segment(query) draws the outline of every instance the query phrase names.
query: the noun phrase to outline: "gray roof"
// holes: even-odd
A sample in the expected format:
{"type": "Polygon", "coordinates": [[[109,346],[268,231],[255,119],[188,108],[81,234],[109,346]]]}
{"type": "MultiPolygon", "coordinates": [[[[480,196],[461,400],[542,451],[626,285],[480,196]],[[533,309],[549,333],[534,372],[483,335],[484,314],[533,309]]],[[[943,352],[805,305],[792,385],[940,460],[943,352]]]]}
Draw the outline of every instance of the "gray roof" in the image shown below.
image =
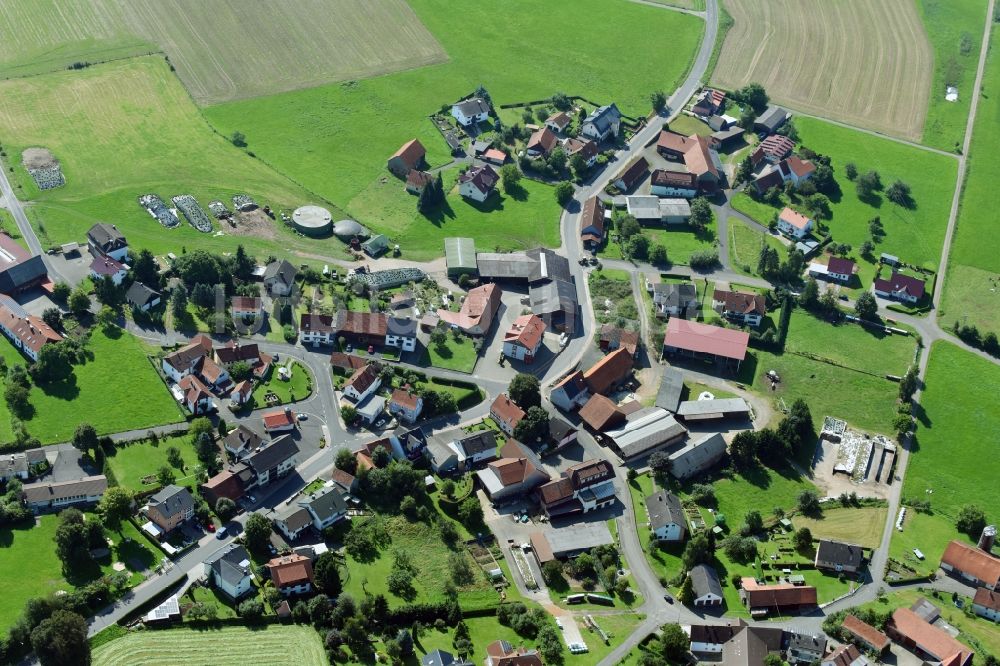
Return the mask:
{"type": "Polygon", "coordinates": [[[603,106],[596,109],[587,116],[584,123],[593,123],[600,133],[604,133],[611,126],[614,121],[620,120],[621,114],[616,105],[612,104],[603,106]]]}
{"type": "Polygon", "coordinates": [[[387,334],[405,337],[417,337],[417,332],[418,324],[416,320],[409,318],[388,317],[387,322],[387,334]]]}
{"type": "Polygon", "coordinates": [[[277,280],[288,286],[292,285],[297,274],[297,269],[286,260],[282,259],[271,263],[266,266],[263,278],[265,282],[277,280]]]}
{"type": "Polygon", "coordinates": [[[156,507],[163,516],[167,517],[186,513],[193,510],[194,506],[194,501],[192,496],[187,488],[171,484],[163,488],[149,499],[147,504],[151,507],[156,507]]]}
{"type": "Polygon", "coordinates": [[[491,429],[477,432],[467,436],[454,440],[457,447],[468,457],[487,451],[495,451],[497,445],[496,440],[496,432],[491,429]]]}
{"type": "Polygon", "coordinates": [[[367,236],[368,232],[361,224],[354,220],[348,219],[343,219],[334,224],[333,229],[333,233],[340,237],[367,236]]]}
{"type": "Polygon", "coordinates": [[[689,572],[696,598],[702,597],[710,593],[723,598],[723,592],[718,575],[714,567],[704,564],[700,564],[693,567],[689,572]]]}
{"type": "Polygon", "coordinates": [[[749,406],[743,398],[723,398],[708,400],[692,400],[681,402],[676,413],[680,418],[692,420],[711,418],[720,418],[725,415],[740,414],[749,414],[749,406]]]}
{"type": "Polygon", "coordinates": [[[818,542],[816,558],[818,562],[825,562],[843,565],[843,566],[860,567],[863,557],[863,550],[861,546],[837,541],[823,539],[818,542]]]}
{"type": "Polygon", "coordinates": [[[296,532],[312,524],[312,518],[308,510],[297,504],[287,504],[274,512],[274,519],[285,524],[289,531],[296,532]]]}
{"type": "Polygon", "coordinates": [[[534,248],[525,252],[503,253],[479,253],[475,256],[480,276],[489,279],[512,280],[524,280],[530,283],[546,280],[572,280],[568,259],[548,249],[542,248],[534,248]]]}
{"type": "Polygon", "coordinates": [[[605,433],[606,437],[614,442],[624,458],[629,459],[651,451],[656,448],[669,443],[686,433],[686,428],[664,409],[657,407],[647,407],[628,415],[624,424],[605,433]]]}
{"type": "Polygon", "coordinates": [[[590,522],[586,523],[578,523],[569,527],[547,530],[543,534],[550,546],[554,556],[558,558],[571,553],[587,550],[598,546],[613,544],[613,539],[606,522],[590,522]]]}
{"type": "Polygon", "coordinates": [[[472,666],[472,662],[467,661],[463,659],[458,659],[448,652],[438,649],[424,655],[421,659],[421,666],[472,666]]]}
{"type": "Polygon", "coordinates": [[[41,255],[34,255],[18,263],[11,265],[4,270],[0,270],[0,293],[11,293],[48,274],[41,255]]]}
{"type": "Polygon", "coordinates": [[[650,527],[654,530],[674,523],[685,529],[687,523],[684,512],[679,499],[676,495],[664,490],[660,491],[646,498],[645,503],[649,517],[650,527]]]}
{"type": "Polygon", "coordinates": [[[771,105],[755,120],[755,125],[759,125],[765,127],[771,132],[775,131],[778,128],[786,121],[789,116],[788,111],[781,107],[775,105],[771,105]]]}
{"type": "Polygon", "coordinates": [[[690,204],[686,199],[673,198],[671,199],[661,199],[659,202],[659,212],[661,218],[670,217],[683,217],[687,218],[691,216],[690,204]]]}
{"type": "Polygon", "coordinates": [[[249,456],[245,462],[258,473],[271,469],[299,453],[298,446],[291,436],[286,434],[279,437],[249,456]]]}
{"type": "Polygon", "coordinates": [[[467,269],[474,272],[477,268],[477,261],[475,247],[475,243],[472,238],[456,237],[449,237],[444,239],[446,258],[446,264],[449,269],[467,269]]]}
{"type": "Polygon", "coordinates": [[[103,475],[84,477],[80,479],[61,482],[48,482],[28,484],[23,486],[23,494],[26,501],[30,504],[49,502],[77,496],[94,496],[103,494],[108,486],[107,478],[103,475]]]}
{"type": "Polygon", "coordinates": [[[565,257],[545,248],[534,248],[526,251],[526,255],[538,262],[535,270],[529,278],[530,282],[547,279],[556,279],[568,281],[573,280],[569,265],[569,260],[565,257]]]}
{"type": "Polygon", "coordinates": [[[356,407],[357,413],[369,420],[373,419],[384,410],[387,402],[384,397],[377,395],[370,395],[367,399],[356,407]]]}
{"type": "Polygon", "coordinates": [[[575,313],[578,305],[576,287],[574,283],[562,280],[556,280],[539,285],[533,285],[528,289],[532,313],[541,316],[557,312],[575,313]]]}
{"type": "Polygon", "coordinates": [[[5,453],[0,456],[0,478],[10,477],[19,474],[25,474],[28,470],[28,460],[25,453],[17,453],[9,454],[5,453]]]}
{"type": "Polygon", "coordinates": [[[338,514],[346,512],[347,508],[347,503],[341,490],[335,486],[329,486],[310,494],[307,500],[299,503],[308,507],[318,520],[323,521],[338,514]]]}
{"type": "Polygon", "coordinates": [[[671,468],[671,474],[678,478],[683,479],[703,471],[715,463],[726,453],[727,445],[721,433],[710,433],[699,439],[688,441],[684,447],[670,454],[671,468]]]}
{"type": "Polygon", "coordinates": [[[135,280],[126,294],[126,300],[129,302],[138,306],[145,306],[156,298],[160,297],[160,293],[141,282],[135,280]]]}
{"type": "Polygon", "coordinates": [[[818,653],[821,655],[825,653],[826,649],[827,641],[826,637],[821,634],[813,635],[795,632],[791,632],[788,648],[790,650],[800,650],[818,653]]]}
{"type": "Polygon", "coordinates": [[[362,243],[362,248],[368,253],[372,255],[386,251],[389,246],[389,238],[383,234],[379,234],[362,243]]]}
{"type": "Polygon", "coordinates": [[[683,378],[683,373],[679,370],[669,366],[665,371],[659,388],[655,402],[655,406],[659,407],[671,412],[676,412],[679,406],[684,387],[683,378]]]}
{"type": "Polygon", "coordinates": [[[88,241],[90,241],[104,252],[110,252],[126,246],[125,236],[118,230],[116,226],[102,222],[94,224],[87,232],[88,241]]]}
{"type": "Polygon", "coordinates": [[[224,446],[235,451],[239,451],[245,448],[252,450],[257,448],[263,444],[264,440],[259,434],[246,426],[241,424],[227,434],[223,439],[224,446]]]}
{"type": "Polygon", "coordinates": [[[214,575],[229,584],[235,587],[245,578],[250,575],[250,556],[243,546],[235,543],[231,543],[218,550],[207,558],[204,563],[209,565],[214,575]]]}
{"type": "Polygon", "coordinates": [[[473,116],[482,113],[488,113],[490,108],[488,103],[480,97],[474,97],[454,104],[453,106],[458,108],[465,116],[473,116]]]}
{"type": "Polygon", "coordinates": [[[661,300],[665,301],[666,305],[679,307],[683,301],[685,303],[697,299],[697,288],[693,283],[689,282],[675,283],[677,282],[668,282],[654,284],[654,294],[661,294],[661,300]]]}

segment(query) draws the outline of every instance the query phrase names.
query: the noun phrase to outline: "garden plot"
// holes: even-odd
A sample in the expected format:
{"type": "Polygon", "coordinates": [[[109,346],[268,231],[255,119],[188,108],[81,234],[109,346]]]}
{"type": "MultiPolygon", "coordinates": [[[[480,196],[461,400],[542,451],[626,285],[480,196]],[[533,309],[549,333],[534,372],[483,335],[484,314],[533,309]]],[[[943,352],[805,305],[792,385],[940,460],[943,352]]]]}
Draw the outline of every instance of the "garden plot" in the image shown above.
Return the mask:
{"type": "Polygon", "coordinates": [[[59,162],[51,152],[44,148],[28,148],[22,152],[22,164],[32,177],[39,190],[47,190],[56,188],[66,184],[59,162]]]}
{"type": "Polygon", "coordinates": [[[173,210],[169,209],[160,197],[155,194],[147,194],[139,197],[139,203],[153,218],[157,220],[166,228],[173,228],[179,225],[179,220],[173,210]]]}
{"type": "Polygon", "coordinates": [[[177,207],[192,226],[199,231],[206,233],[212,233],[212,223],[204,211],[193,196],[185,194],[172,197],[172,201],[177,207]]]}

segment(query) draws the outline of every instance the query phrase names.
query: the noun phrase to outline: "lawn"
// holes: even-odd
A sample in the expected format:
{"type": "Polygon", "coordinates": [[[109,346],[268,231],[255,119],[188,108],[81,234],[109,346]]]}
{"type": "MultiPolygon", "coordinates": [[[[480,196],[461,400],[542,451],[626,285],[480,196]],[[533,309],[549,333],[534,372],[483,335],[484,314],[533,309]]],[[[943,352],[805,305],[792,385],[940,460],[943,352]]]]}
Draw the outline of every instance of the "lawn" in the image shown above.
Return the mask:
{"type": "Polygon", "coordinates": [[[650,238],[651,246],[662,244],[667,250],[668,260],[673,263],[682,264],[687,264],[693,253],[714,249],[718,243],[717,223],[713,215],[712,221],[704,229],[696,230],[688,225],[670,225],[664,228],[647,227],[642,231],[650,238]]]}
{"type": "Polygon", "coordinates": [[[627,272],[619,270],[604,270],[591,273],[589,277],[590,292],[597,321],[602,323],[611,322],[620,322],[624,323],[638,321],[638,307],[633,295],[630,277],[627,272]]]}
{"type": "Polygon", "coordinates": [[[147,358],[148,351],[143,343],[129,334],[115,330],[111,337],[95,327],[88,347],[95,357],[91,361],[74,367],[73,377],[68,382],[31,388],[30,399],[34,414],[24,421],[30,433],[46,444],[68,441],[79,423],[91,423],[101,435],[121,432],[182,421],[184,416],[147,358]]]}
{"type": "MultiPolygon", "coordinates": [[[[400,516],[386,517],[392,542],[388,548],[381,551],[376,559],[368,562],[361,562],[347,554],[349,576],[344,579],[344,591],[359,599],[368,594],[384,594],[393,605],[405,602],[388,591],[387,578],[392,568],[394,550],[398,549],[409,553],[418,570],[413,582],[415,603],[444,601],[445,597],[445,582],[451,579],[448,563],[450,551],[441,540],[436,529],[423,523],[411,522],[400,516]]],[[[475,582],[459,587],[459,599],[464,607],[488,607],[498,602],[498,597],[469,554],[465,553],[476,573],[475,582]]],[[[442,519],[448,520],[442,513],[442,519]]]]}
{"type": "MultiPolygon", "coordinates": [[[[357,217],[359,221],[389,235],[403,246],[404,253],[417,252],[427,225],[407,233],[413,221],[415,205],[411,198],[399,216],[381,217],[378,211],[396,209],[368,190],[381,188],[381,178],[400,193],[391,197],[394,202],[404,201],[401,184],[384,172],[385,161],[404,142],[416,136],[427,149],[431,166],[440,166],[451,160],[445,142],[427,116],[484,85],[497,105],[548,98],[557,91],[585,97],[595,104],[616,102],[626,115],[645,116],[649,111],[648,94],[654,89],[672,90],[685,74],[702,35],[703,22],[698,18],[622,0],[613,3],[614,21],[566,21],[567,3],[537,3],[530,0],[511,0],[500,13],[491,5],[472,3],[457,12],[447,0],[416,0],[409,5],[450,56],[447,63],[387,75],[206,108],[205,116],[225,137],[238,130],[246,134],[249,147],[268,164],[357,217]],[[518,53],[506,67],[497,67],[497,53],[518,53]],[[587,62],[586,69],[569,64],[587,62]],[[672,35],[666,45],[661,35],[672,35]]],[[[578,0],[571,8],[579,16],[609,11],[603,0],[578,0]]],[[[529,218],[539,210],[521,206],[518,215],[529,218]]],[[[545,225],[538,225],[539,242],[548,231],[545,225]]],[[[440,256],[444,248],[438,243],[432,256],[440,256]]]]}
{"type": "Polygon", "coordinates": [[[637,527],[638,535],[647,561],[660,579],[669,581],[678,575],[683,567],[680,556],[683,550],[683,545],[677,544],[660,544],[656,552],[650,553],[649,544],[652,539],[652,535],[648,527],[649,519],[644,499],[656,492],[654,481],[649,474],[642,474],[628,484],[632,499],[635,523],[637,527]]]}
{"type": "Polygon", "coordinates": [[[670,122],[669,127],[670,131],[682,134],[688,136],[695,134],[703,136],[710,136],[714,131],[710,128],[708,124],[694,117],[685,114],[681,114],[674,120],[670,122]]]}
{"type": "MultiPolygon", "coordinates": [[[[959,149],[964,138],[986,15],[986,5],[978,0],[920,0],[917,4],[929,40],[934,52],[935,59],[928,110],[923,133],[923,143],[947,150],[959,149]],[[944,99],[946,85],[955,85],[959,91],[959,101],[951,102],[944,99]]],[[[978,113],[983,113],[981,103],[978,113]]],[[[980,101],[985,104],[987,98],[980,101]]]]}
{"type": "Polygon", "coordinates": [[[474,237],[481,251],[502,251],[527,249],[541,245],[557,247],[560,242],[558,219],[561,211],[550,186],[525,179],[514,193],[509,195],[499,189],[485,202],[480,204],[461,197],[456,186],[458,172],[453,169],[444,172],[443,181],[448,195],[444,204],[425,214],[418,213],[416,206],[417,197],[406,192],[396,179],[377,178],[350,203],[350,214],[361,220],[370,220],[375,226],[393,224],[392,230],[385,229],[394,243],[399,244],[404,257],[415,260],[426,260],[442,255],[445,237],[454,236],[474,237]]]}
{"type": "Polygon", "coordinates": [[[793,518],[794,528],[799,529],[805,527],[810,529],[814,539],[824,538],[838,540],[857,544],[867,548],[876,548],[880,545],[888,511],[886,507],[865,506],[858,508],[837,507],[824,509],[822,517],[817,519],[798,515],[793,518]]]}
{"type": "Polygon", "coordinates": [[[182,470],[171,467],[177,479],[182,483],[186,480],[194,481],[197,470],[200,466],[192,444],[187,437],[161,438],[156,444],[146,441],[116,448],[115,453],[106,459],[119,484],[135,491],[147,491],[159,484],[154,480],[151,484],[143,484],[142,479],[150,475],[154,476],[161,467],[170,466],[167,460],[167,450],[171,447],[176,447],[180,452],[184,465],[182,470]]]}
{"type": "MultiPolygon", "coordinates": [[[[731,265],[742,272],[751,275],[755,274],[759,255],[762,246],[766,245],[773,248],[779,252],[779,256],[784,256],[788,249],[775,236],[764,233],[737,219],[730,217],[729,223],[730,237],[729,251],[731,265]]],[[[743,198],[747,201],[756,205],[749,197],[741,193],[733,200],[743,198]]]]}
{"type": "Polygon", "coordinates": [[[425,350],[420,364],[462,372],[472,373],[478,358],[478,354],[471,339],[463,335],[457,338],[453,335],[449,335],[444,345],[440,346],[430,343],[425,350]]]}
{"type": "MultiPolygon", "coordinates": [[[[851,244],[856,252],[869,237],[868,222],[875,217],[880,217],[885,234],[875,246],[875,254],[886,252],[898,256],[907,263],[933,270],[937,270],[957,174],[957,159],[858,132],[819,120],[800,116],[794,119],[803,145],[830,158],[841,193],[830,197],[832,218],[824,222],[835,242],[851,244]],[[852,161],[860,171],[877,170],[885,187],[898,179],[910,185],[916,207],[907,209],[890,202],[880,193],[867,202],[858,197],[854,184],[844,176],[844,165],[852,161]]],[[[733,201],[734,207],[766,226],[775,212],[780,210],[752,200],[740,193],[733,201]]],[[[875,273],[875,266],[871,261],[855,256],[859,266],[859,277],[863,284],[869,284],[875,273]]]]}
{"type": "Polygon", "coordinates": [[[857,326],[846,324],[834,326],[797,309],[792,315],[784,353],[779,354],[762,350],[751,350],[741,369],[740,380],[761,394],[771,396],[776,402],[780,397],[788,406],[799,397],[806,401],[817,425],[826,414],[844,419],[858,428],[891,434],[898,386],[882,376],[887,373],[902,375],[912,362],[915,346],[914,339],[901,336],[879,336],[857,326]],[[774,369],[782,380],[772,392],[765,373],[774,369]]]}
{"type": "Polygon", "coordinates": [[[291,362],[291,378],[287,381],[279,378],[278,366],[273,367],[267,380],[256,385],[252,395],[253,402],[258,408],[269,405],[265,399],[265,394],[272,393],[278,397],[277,405],[289,403],[305,399],[312,394],[312,380],[305,366],[297,362],[291,362]]]}
{"type": "MultiPolygon", "coordinates": [[[[138,205],[137,196],[154,192],[167,202],[172,195],[192,194],[204,209],[214,198],[227,202],[234,193],[245,192],[261,204],[282,211],[308,202],[330,205],[232,145],[208,126],[182,85],[160,57],[144,57],[68,71],[0,82],[0,131],[9,160],[14,164],[17,195],[32,201],[26,209],[44,245],[83,240],[85,232],[94,222],[113,220],[134,248],[148,248],[156,254],[181,253],[185,247],[231,252],[238,242],[262,258],[270,254],[305,249],[316,252],[316,242],[302,240],[278,221],[249,236],[243,227],[232,232],[227,224],[220,233],[203,234],[183,221],[176,229],[166,230],[138,205]],[[44,145],[59,159],[67,184],[41,193],[19,163],[23,148],[44,145]]],[[[339,242],[330,245],[332,255],[341,253],[339,242]]]]}
{"type": "Polygon", "coordinates": [[[1000,367],[945,342],[936,342],[931,349],[925,388],[921,396],[915,449],[907,467],[903,496],[912,499],[929,499],[935,513],[953,520],[962,506],[971,501],[978,503],[993,521],[1000,517],[1000,495],[996,491],[995,481],[1000,475],[1000,461],[993,455],[984,455],[986,442],[995,441],[995,435],[1000,429],[1000,413],[993,399],[980,400],[977,396],[995,396],[1000,394],[1000,367]]]}
{"type": "MultiPolygon", "coordinates": [[[[936,571],[947,544],[952,540],[957,539],[970,543],[968,537],[960,534],[955,527],[954,520],[939,513],[920,513],[909,507],[906,512],[902,532],[894,529],[889,551],[890,558],[912,568],[918,576],[930,576],[936,571]],[[924,556],[924,560],[918,560],[914,554],[914,549],[919,549],[924,556]]],[[[914,499],[924,499],[928,495],[914,499]]]]}
{"type": "Polygon", "coordinates": [[[116,666],[120,664],[137,664],[170,666],[181,663],[210,663],[222,666],[242,666],[247,663],[282,663],[306,666],[324,666],[328,663],[319,633],[309,626],[287,625],[263,625],[259,627],[227,626],[193,629],[179,629],[135,632],[97,648],[93,655],[94,666],[116,666]]]}
{"type": "MultiPolygon", "coordinates": [[[[951,249],[941,308],[938,313],[942,326],[951,324],[959,319],[1000,334],[1000,291],[997,287],[997,281],[1000,277],[1000,262],[991,242],[983,242],[995,236],[997,224],[992,212],[994,187],[1000,175],[1000,167],[995,158],[1000,146],[1000,99],[986,93],[980,98],[969,157],[969,168],[964,187],[955,237],[951,249]]],[[[990,50],[983,80],[984,90],[989,91],[1000,88],[1000,57],[995,50],[990,50]]]]}
{"type": "Polygon", "coordinates": [[[55,515],[41,516],[38,526],[28,522],[29,527],[0,527],[0,560],[4,563],[0,568],[0,630],[5,631],[20,615],[28,598],[43,596],[57,590],[68,590],[72,587],[65,580],[62,574],[62,565],[56,554],[54,538],[58,520],[55,515]]]}

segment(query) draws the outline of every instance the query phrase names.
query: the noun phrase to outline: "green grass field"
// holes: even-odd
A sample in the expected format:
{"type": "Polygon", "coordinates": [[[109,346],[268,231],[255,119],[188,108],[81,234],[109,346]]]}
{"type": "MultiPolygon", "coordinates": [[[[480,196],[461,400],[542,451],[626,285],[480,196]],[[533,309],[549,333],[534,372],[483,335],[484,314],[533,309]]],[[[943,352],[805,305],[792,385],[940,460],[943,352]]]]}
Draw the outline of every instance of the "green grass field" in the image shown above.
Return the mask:
{"type": "Polygon", "coordinates": [[[180,483],[187,481],[196,481],[195,476],[199,464],[193,447],[186,437],[177,438],[164,438],[155,445],[148,442],[139,443],[117,448],[115,454],[106,458],[119,484],[135,491],[149,490],[157,485],[156,480],[151,484],[143,484],[142,479],[147,476],[156,474],[161,467],[170,466],[167,460],[167,448],[176,447],[180,452],[185,465],[183,469],[171,468],[180,483]]]}
{"type": "Polygon", "coordinates": [[[291,258],[296,249],[340,255],[343,246],[338,241],[306,242],[278,222],[253,235],[231,234],[227,224],[223,235],[199,233],[186,223],[167,231],[138,205],[137,196],[154,192],[166,201],[178,194],[191,193],[205,209],[212,199],[224,200],[241,191],[278,210],[323,201],[230,144],[207,125],[183,87],[160,58],[148,57],[91,67],[83,71],[62,72],[0,82],[0,133],[10,162],[14,164],[18,196],[32,201],[27,210],[44,244],[84,240],[85,231],[95,222],[113,220],[134,248],[147,248],[158,254],[183,252],[185,247],[230,252],[239,241],[260,256],[280,252],[291,258]],[[34,146],[46,146],[60,160],[67,185],[40,193],[19,163],[22,150],[34,146]]]}
{"type": "MultiPolygon", "coordinates": [[[[744,222],[734,218],[730,218],[729,222],[730,240],[729,249],[731,265],[742,272],[751,275],[755,274],[759,255],[762,245],[766,245],[775,249],[782,255],[787,252],[787,248],[774,236],[763,233],[744,222]]],[[[743,194],[739,194],[735,199],[744,198],[751,203],[757,204],[743,194]]]]}
{"type": "MultiPolygon", "coordinates": [[[[835,242],[850,244],[856,252],[869,237],[868,224],[870,219],[879,216],[886,234],[876,246],[875,253],[886,252],[901,257],[905,262],[931,269],[938,267],[957,171],[957,161],[948,157],[865,134],[819,120],[800,116],[795,119],[803,146],[830,156],[841,194],[831,198],[832,220],[825,221],[835,242]],[[878,171],[885,187],[898,178],[910,185],[916,205],[915,209],[905,209],[878,195],[870,203],[858,199],[854,184],[844,176],[844,165],[852,161],[862,173],[872,169],[878,171]]],[[[777,209],[749,199],[741,193],[733,201],[733,206],[766,226],[777,209]]],[[[863,284],[869,284],[875,273],[874,264],[855,255],[859,268],[859,276],[863,284]]]]}
{"type": "Polygon", "coordinates": [[[25,602],[30,598],[42,596],[60,589],[67,590],[72,589],[62,575],[61,563],[56,554],[54,538],[58,520],[55,515],[41,517],[39,525],[33,525],[29,528],[0,528],[0,553],[4,563],[0,569],[0,626],[5,631],[21,614],[25,602]]]}
{"type": "Polygon", "coordinates": [[[89,346],[94,355],[94,360],[74,367],[74,381],[44,387],[32,386],[29,399],[35,413],[25,423],[30,433],[45,443],[68,442],[78,424],[88,422],[96,428],[99,434],[110,434],[182,421],[184,416],[149,361],[144,343],[124,332],[117,339],[109,337],[99,329],[94,329],[89,346]]]}
{"type": "Polygon", "coordinates": [[[1000,260],[992,248],[992,243],[983,241],[992,237],[997,222],[991,212],[993,204],[992,191],[1000,172],[994,156],[1000,148],[1000,100],[988,92],[1000,86],[1000,56],[991,49],[987,62],[983,83],[985,92],[980,99],[969,158],[969,164],[954,241],[951,250],[941,307],[938,314],[942,324],[948,326],[960,319],[1000,334],[1000,292],[997,281],[1000,277],[1000,260]]]}
{"type": "Polygon", "coordinates": [[[278,375],[278,366],[274,367],[267,381],[259,383],[255,386],[252,396],[256,406],[261,407],[266,406],[265,394],[274,393],[279,399],[279,404],[283,404],[304,399],[310,396],[312,392],[312,379],[304,365],[294,361],[291,365],[292,375],[288,381],[281,380],[278,375]]]}
{"type": "Polygon", "coordinates": [[[121,664],[141,664],[169,666],[180,663],[210,663],[222,666],[241,666],[247,662],[297,664],[303,666],[324,666],[328,663],[319,633],[309,626],[287,625],[263,625],[259,627],[223,626],[216,628],[182,629],[135,632],[99,647],[93,653],[94,666],[117,666],[121,664]]]}
{"type": "Polygon", "coordinates": [[[804,516],[795,516],[793,520],[795,529],[809,528],[814,539],[825,538],[838,540],[857,544],[867,548],[877,548],[880,544],[888,509],[884,507],[869,507],[851,508],[839,507],[824,509],[822,517],[817,519],[804,516]]]}
{"type": "Polygon", "coordinates": [[[846,324],[835,326],[813,317],[804,311],[796,310],[792,315],[784,353],[778,354],[761,350],[752,350],[742,367],[740,379],[760,393],[776,400],[782,397],[787,405],[797,398],[805,399],[817,424],[826,415],[843,418],[858,428],[890,433],[898,387],[881,376],[886,373],[902,375],[912,362],[915,345],[914,339],[901,336],[877,336],[857,326],[846,324]],[[772,391],[765,375],[770,370],[776,370],[782,379],[776,390],[772,391]],[[837,365],[801,355],[807,353],[833,362],[837,365]],[[879,376],[859,372],[854,369],[875,373],[879,376]]]}
{"type": "Polygon", "coordinates": [[[891,558],[910,567],[920,576],[931,576],[937,569],[942,555],[949,542],[955,538],[969,543],[968,537],[960,534],[955,527],[953,519],[937,512],[930,514],[918,512],[908,507],[904,520],[902,533],[894,529],[890,545],[889,554],[891,558]],[[917,559],[913,549],[919,549],[925,557],[922,561],[917,559]]]}
{"type": "Polygon", "coordinates": [[[923,143],[946,150],[960,149],[964,136],[984,27],[986,5],[976,0],[920,0],[917,4],[929,40],[934,52],[934,69],[927,115],[924,126],[923,143]],[[946,85],[957,85],[960,98],[955,102],[948,102],[944,98],[946,85]]]}
{"type": "Polygon", "coordinates": [[[456,338],[450,334],[442,348],[430,343],[425,349],[421,364],[446,369],[470,373],[472,372],[479,357],[474,347],[471,339],[464,336],[456,338]]]}
{"type": "MultiPolygon", "coordinates": [[[[544,99],[561,90],[602,104],[615,100],[626,114],[645,115],[648,111],[648,93],[654,89],[672,90],[683,75],[702,35],[702,23],[698,18],[622,0],[613,4],[614,21],[596,22],[566,21],[567,3],[535,3],[528,0],[513,0],[501,13],[488,5],[470,4],[458,12],[446,0],[414,0],[412,8],[449,55],[448,63],[383,76],[206,108],[205,115],[225,136],[238,129],[246,134],[250,149],[272,166],[354,215],[364,224],[404,240],[403,246],[419,243],[416,232],[408,238],[405,233],[414,218],[415,202],[393,195],[389,203],[382,199],[380,177],[402,193],[402,186],[385,172],[385,160],[405,141],[416,136],[427,147],[430,165],[439,166],[450,160],[445,143],[427,116],[484,84],[497,104],[544,99]],[[497,67],[497,53],[518,52],[518,57],[505,67],[497,67]],[[399,217],[380,217],[377,210],[393,210],[395,205],[404,206],[399,217]],[[672,35],[668,44],[662,41],[663,34],[672,35]],[[627,53],[620,48],[623,43],[631,45],[627,53]]],[[[531,219],[539,210],[522,206],[513,213],[537,225],[538,241],[557,231],[555,219],[531,219]]],[[[574,13],[607,12],[608,4],[597,0],[580,0],[572,5],[574,13]]]]}

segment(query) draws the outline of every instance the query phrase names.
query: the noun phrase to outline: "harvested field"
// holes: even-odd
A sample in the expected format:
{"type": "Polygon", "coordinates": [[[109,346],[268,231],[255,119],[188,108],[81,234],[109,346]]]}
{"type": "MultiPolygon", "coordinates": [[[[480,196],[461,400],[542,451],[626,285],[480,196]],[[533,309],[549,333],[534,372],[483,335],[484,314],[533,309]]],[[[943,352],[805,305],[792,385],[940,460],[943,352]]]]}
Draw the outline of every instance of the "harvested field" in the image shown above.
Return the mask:
{"type": "Polygon", "coordinates": [[[137,664],[170,666],[183,663],[198,664],[212,663],[217,666],[242,666],[247,663],[294,664],[301,666],[319,666],[328,664],[318,632],[307,626],[264,625],[256,628],[230,626],[208,629],[179,629],[135,632],[106,644],[95,650],[93,656],[94,666],[108,666],[124,664],[137,664]]]}
{"type": "Polygon", "coordinates": [[[0,74],[21,75],[62,69],[78,62],[100,62],[155,51],[165,52],[194,100],[206,104],[265,95],[343,80],[369,77],[445,61],[448,56],[403,0],[340,0],[334,4],[319,0],[301,0],[291,3],[247,3],[240,0],[180,0],[168,3],[151,0],[133,0],[124,4],[115,0],[70,0],[66,2],[16,0],[0,6],[0,74]]]}
{"type": "Polygon", "coordinates": [[[825,0],[727,0],[723,3],[735,22],[726,39],[711,81],[725,88],[736,88],[753,81],[762,83],[773,99],[801,111],[917,141],[921,140],[934,64],[934,54],[913,0],[844,0],[836,3],[825,0]]]}

